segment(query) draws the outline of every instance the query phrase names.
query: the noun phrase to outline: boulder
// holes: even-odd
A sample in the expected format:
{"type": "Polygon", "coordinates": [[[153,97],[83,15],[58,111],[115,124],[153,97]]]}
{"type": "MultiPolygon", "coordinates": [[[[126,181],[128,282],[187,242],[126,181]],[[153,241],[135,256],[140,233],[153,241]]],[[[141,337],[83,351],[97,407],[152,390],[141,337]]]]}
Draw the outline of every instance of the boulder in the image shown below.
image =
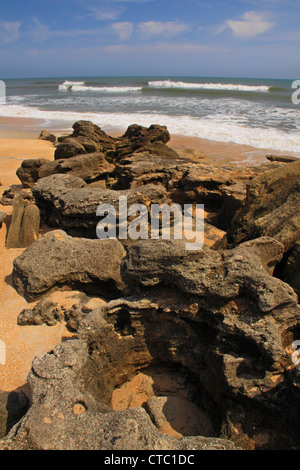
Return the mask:
{"type": "Polygon", "coordinates": [[[45,129],[46,130],[42,130],[39,136],[39,139],[49,141],[55,144],[57,140],[56,136],[52,133],[45,129]]]}
{"type": "Polygon", "coordinates": [[[13,281],[17,292],[28,300],[32,300],[41,296],[53,288],[65,285],[80,288],[84,291],[95,292],[109,298],[113,297],[123,289],[123,285],[120,275],[120,264],[125,252],[121,244],[116,240],[92,240],[71,238],[64,231],[58,230],[46,234],[35,242],[14,260],[13,275],[13,281]]]}
{"type": "Polygon", "coordinates": [[[20,248],[20,235],[22,222],[26,204],[25,204],[24,200],[20,194],[16,194],[13,200],[13,208],[12,217],[7,236],[6,245],[6,249],[16,248],[20,248]]]}
{"type": "Polygon", "coordinates": [[[55,160],[65,159],[68,158],[73,157],[80,154],[84,154],[88,153],[88,152],[81,143],[76,140],[78,139],[72,138],[65,138],[63,142],[57,145],[54,155],[55,160]]]}
{"type": "Polygon", "coordinates": [[[235,246],[240,243],[263,236],[268,236],[273,237],[284,245],[286,252],[292,248],[300,237],[300,159],[298,161],[287,165],[283,164],[278,168],[272,171],[265,172],[251,181],[247,187],[247,196],[242,206],[234,218],[231,226],[227,234],[227,246],[235,246]]]}
{"type": "Polygon", "coordinates": [[[94,153],[90,154],[86,154],[78,155],[65,159],[49,162],[41,166],[38,171],[38,179],[44,178],[53,174],[69,174],[69,175],[82,178],[84,181],[89,182],[104,178],[115,170],[115,166],[107,161],[103,153],[94,153]]]}
{"type": "Polygon", "coordinates": [[[217,166],[207,163],[193,163],[178,182],[177,198],[181,195],[181,199],[185,202],[194,202],[204,204],[209,209],[217,212],[216,216],[212,221],[217,227],[223,230],[228,229],[234,216],[246,198],[247,186],[252,179],[268,170],[278,168],[279,163],[264,164],[256,167],[238,167],[232,164],[222,165],[217,166]]]}
{"type": "Polygon", "coordinates": [[[101,152],[108,154],[115,151],[115,139],[109,136],[97,126],[89,121],[78,121],[73,126],[73,133],[68,136],[59,138],[59,143],[55,152],[55,159],[60,159],[69,158],[79,154],[101,152]]]}
{"type": "Polygon", "coordinates": [[[149,287],[162,286],[181,290],[185,295],[210,296],[214,299],[230,299],[238,296],[240,292],[247,290],[247,297],[255,299],[261,311],[269,311],[284,303],[290,304],[297,304],[297,297],[293,289],[272,276],[275,266],[282,260],[284,248],[282,244],[269,237],[264,237],[257,240],[244,243],[234,250],[229,250],[221,253],[204,246],[201,251],[186,251],[184,240],[139,240],[127,250],[127,255],[121,263],[121,272],[124,280],[130,291],[135,292],[140,288],[144,289],[149,287]]]}
{"type": "Polygon", "coordinates": [[[61,228],[73,236],[82,236],[88,238],[96,238],[96,229],[97,223],[101,220],[96,215],[97,208],[101,204],[110,204],[116,208],[118,220],[119,196],[126,196],[128,206],[137,203],[141,203],[148,206],[152,203],[159,203],[167,200],[167,194],[166,190],[163,186],[151,184],[128,190],[118,191],[84,185],[84,181],[79,178],[75,179],[66,175],[54,175],[41,179],[32,189],[37,203],[43,215],[44,220],[49,226],[61,228]],[[64,181],[66,184],[64,188],[64,181]]]}
{"type": "Polygon", "coordinates": [[[179,157],[164,155],[154,155],[148,152],[139,152],[123,158],[117,165],[114,175],[118,182],[113,187],[117,189],[127,189],[149,184],[162,184],[169,191],[175,189],[178,182],[191,165],[187,160],[179,157]]]}
{"type": "Polygon", "coordinates": [[[300,448],[298,428],[300,376],[292,361],[291,346],[299,331],[299,306],[294,292],[287,284],[272,276],[274,265],[282,258],[284,247],[274,239],[266,237],[243,244],[232,250],[218,253],[207,248],[198,253],[188,252],[180,241],[156,240],[144,240],[131,247],[122,263],[122,277],[127,286],[126,297],[113,300],[80,319],[76,339],[64,342],[33,362],[29,380],[33,395],[33,404],[23,419],[9,434],[0,446],[10,449],[45,449],[152,450],[255,449],[283,449],[300,448]],[[164,394],[154,399],[160,406],[138,407],[122,410],[112,410],[111,405],[113,393],[141,372],[154,378],[157,368],[162,378],[165,368],[168,372],[173,368],[178,376],[176,389],[182,392],[181,397],[172,395],[174,387],[164,386],[164,394]],[[200,416],[192,427],[203,435],[190,436],[192,421],[178,406],[178,398],[186,397],[183,389],[187,381],[194,385],[189,388],[189,407],[193,418],[200,416]],[[167,435],[158,430],[166,417],[165,423],[181,423],[189,435],[184,437],[167,435]],[[171,416],[167,415],[166,402],[171,403],[171,416]],[[180,373],[185,378],[180,382],[178,377],[180,373]],[[207,431],[212,436],[203,437],[207,431]]]}
{"type": "Polygon", "coordinates": [[[24,188],[20,185],[11,185],[8,189],[4,191],[0,200],[0,204],[7,206],[8,205],[13,205],[13,200],[16,194],[20,194],[26,203],[31,202],[35,202],[34,198],[30,189],[26,189],[24,188]]]}
{"type": "Polygon", "coordinates": [[[25,208],[20,229],[19,240],[19,245],[21,248],[25,248],[31,245],[34,241],[38,239],[39,235],[40,227],[40,212],[38,207],[34,204],[28,204],[25,208]]]}
{"type": "Polygon", "coordinates": [[[51,161],[44,158],[38,158],[36,159],[27,159],[22,162],[21,167],[17,169],[16,173],[22,184],[24,188],[30,188],[36,183],[39,178],[38,173],[40,167],[51,161]]]}
{"type": "Polygon", "coordinates": [[[266,157],[269,161],[276,162],[290,163],[298,161],[300,159],[297,157],[288,156],[270,155],[266,155],[266,157]]]}

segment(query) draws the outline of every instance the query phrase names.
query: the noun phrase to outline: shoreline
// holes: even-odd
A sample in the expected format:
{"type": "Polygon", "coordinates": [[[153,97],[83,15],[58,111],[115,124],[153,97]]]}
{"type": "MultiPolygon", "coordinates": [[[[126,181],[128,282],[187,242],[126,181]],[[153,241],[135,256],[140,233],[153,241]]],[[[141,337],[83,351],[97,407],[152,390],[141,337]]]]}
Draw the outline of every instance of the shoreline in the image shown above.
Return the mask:
{"type": "MultiPolygon", "coordinates": [[[[38,140],[41,130],[46,129],[53,133],[58,137],[62,135],[67,135],[71,133],[72,127],[65,128],[61,126],[59,131],[55,125],[46,126],[46,121],[28,118],[6,118],[0,117],[0,158],[1,166],[0,181],[3,186],[20,183],[15,173],[23,160],[29,158],[46,158],[52,160],[54,157],[54,147],[52,143],[48,141],[38,140]]],[[[300,154],[275,150],[267,148],[263,149],[241,144],[215,141],[197,137],[192,137],[183,135],[171,134],[171,138],[167,145],[175,150],[181,157],[189,159],[195,162],[200,162],[211,163],[217,165],[235,164],[238,166],[254,166],[268,162],[266,156],[268,155],[300,157],[300,154]]],[[[105,132],[113,137],[121,137],[127,129],[113,128],[102,128],[105,132]]]]}

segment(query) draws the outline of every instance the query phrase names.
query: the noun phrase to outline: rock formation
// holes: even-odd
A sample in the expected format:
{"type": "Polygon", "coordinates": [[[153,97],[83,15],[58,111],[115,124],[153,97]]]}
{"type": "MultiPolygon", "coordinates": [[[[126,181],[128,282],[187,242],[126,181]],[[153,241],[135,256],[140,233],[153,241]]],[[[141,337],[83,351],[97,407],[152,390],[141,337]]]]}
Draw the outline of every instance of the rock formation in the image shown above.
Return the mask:
{"type": "MultiPolygon", "coordinates": [[[[300,339],[299,272],[300,207],[299,190],[299,161],[286,163],[277,159],[257,167],[239,168],[233,165],[214,166],[205,162],[197,163],[181,158],[167,146],[170,136],[165,126],[152,125],[148,129],[134,124],[119,138],[112,138],[90,122],[80,121],[74,124],[72,134],[58,139],[54,161],[34,164],[23,162],[19,175],[28,186],[43,219],[51,231],[32,243],[14,262],[13,279],[16,290],[29,301],[40,300],[36,305],[19,313],[18,325],[56,324],[63,321],[74,334],[72,340],[64,341],[47,354],[34,360],[28,379],[32,392],[31,407],[0,443],[0,449],[137,450],[164,450],[299,449],[299,404],[300,376],[295,345],[300,339]],[[151,203],[205,204],[212,217],[205,220],[205,244],[200,251],[187,251],[184,240],[147,239],[126,241],[96,239],[97,208],[101,203],[114,205],[119,225],[119,196],[126,196],[128,204],[143,203],[151,213],[151,203]],[[66,309],[50,299],[53,289],[81,289],[81,300],[66,309]],[[98,301],[88,307],[89,295],[98,301]]],[[[24,196],[19,194],[20,205],[25,208],[24,196]]]]}
{"type": "Polygon", "coordinates": [[[14,284],[19,294],[25,297],[28,301],[36,299],[56,286],[68,285],[76,288],[80,287],[84,290],[101,293],[105,296],[112,297],[116,296],[124,288],[120,275],[120,261],[124,256],[125,252],[118,240],[92,240],[71,238],[64,231],[58,230],[46,234],[29,247],[14,261],[13,278],[14,284]]]}

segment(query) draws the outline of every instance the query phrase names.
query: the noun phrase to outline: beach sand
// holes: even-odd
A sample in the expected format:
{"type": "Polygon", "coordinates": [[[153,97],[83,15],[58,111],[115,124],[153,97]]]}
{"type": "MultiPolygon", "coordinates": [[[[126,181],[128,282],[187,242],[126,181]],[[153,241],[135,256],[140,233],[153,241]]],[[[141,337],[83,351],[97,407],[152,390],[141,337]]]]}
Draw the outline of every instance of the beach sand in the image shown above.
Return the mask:
{"type": "MultiPolygon", "coordinates": [[[[23,249],[5,249],[5,240],[9,224],[12,207],[0,205],[0,211],[5,211],[8,216],[0,231],[0,341],[4,341],[6,348],[6,364],[0,364],[0,390],[11,391],[25,386],[33,358],[49,351],[64,338],[72,336],[67,330],[64,324],[60,324],[50,327],[45,325],[37,326],[17,326],[17,317],[24,308],[32,308],[34,304],[28,304],[24,298],[18,295],[12,284],[12,278],[13,260],[22,253],[23,249]]],[[[15,172],[24,159],[41,157],[53,160],[55,148],[51,142],[38,140],[41,129],[41,122],[23,118],[17,119],[0,118],[0,180],[2,184],[0,188],[0,195],[9,185],[20,184],[15,172]]],[[[221,164],[234,162],[238,165],[251,165],[267,162],[266,155],[271,153],[275,155],[294,155],[290,153],[277,152],[240,145],[208,141],[203,139],[180,136],[172,136],[171,140],[168,145],[174,149],[182,156],[190,160],[196,161],[211,162],[215,164],[221,164]]],[[[72,129],[65,129],[59,132],[51,128],[47,129],[58,135],[68,135],[72,129]]],[[[68,299],[66,294],[61,294],[61,303],[73,302],[72,298],[68,299]]],[[[119,137],[126,130],[118,129],[109,134],[119,137]]],[[[104,129],[108,134],[110,130],[104,129]]]]}

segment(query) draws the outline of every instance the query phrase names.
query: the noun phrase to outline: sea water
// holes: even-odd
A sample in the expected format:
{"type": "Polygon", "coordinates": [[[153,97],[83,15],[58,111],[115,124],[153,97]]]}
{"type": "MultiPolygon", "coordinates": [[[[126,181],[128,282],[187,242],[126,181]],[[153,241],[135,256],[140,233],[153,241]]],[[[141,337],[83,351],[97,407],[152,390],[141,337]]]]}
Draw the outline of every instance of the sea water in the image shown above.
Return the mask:
{"type": "Polygon", "coordinates": [[[98,125],[105,131],[125,129],[132,124],[139,124],[147,127],[153,124],[166,125],[170,133],[203,138],[223,142],[229,142],[282,151],[295,152],[300,156],[300,106],[292,103],[293,80],[197,77],[64,77],[63,78],[13,79],[5,80],[7,98],[5,103],[0,103],[0,116],[15,117],[25,117],[42,119],[41,127],[49,127],[53,130],[69,129],[76,120],[89,120],[98,125]]]}

